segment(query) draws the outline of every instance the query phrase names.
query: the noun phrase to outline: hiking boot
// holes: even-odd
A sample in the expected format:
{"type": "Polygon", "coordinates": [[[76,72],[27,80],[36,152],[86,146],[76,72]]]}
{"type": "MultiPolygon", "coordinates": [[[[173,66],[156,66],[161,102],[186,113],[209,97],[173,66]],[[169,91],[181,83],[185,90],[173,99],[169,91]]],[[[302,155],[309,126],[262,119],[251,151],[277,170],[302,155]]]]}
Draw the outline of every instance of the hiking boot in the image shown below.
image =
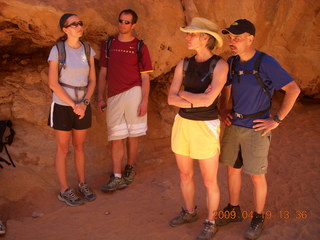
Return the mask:
{"type": "Polygon", "coordinates": [[[216,217],[216,221],[215,221],[217,226],[223,226],[231,222],[239,222],[243,221],[242,213],[240,207],[241,206],[232,206],[229,202],[228,206],[223,209],[223,212],[222,217],[219,213],[216,217]]]}
{"type": "Polygon", "coordinates": [[[83,202],[82,200],[73,189],[69,188],[62,193],[60,192],[58,196],[58,199],[61,201],[65,202],[67,205],[72,206],[78,206],[82,204],[83,204],[83,202]]]}
{"type": "Polygon", "coordinates": [[[195,221],[199,218],[197,216],[197,212],[196,208],[197,208],[196,206],[193,213],[189,213],[186,209],[182,208],[182,210],[178,216],[172,219],[169,223],[169,224],[171,227],[175,227],[186,223],[190,223],[195,221]]]}
{"type": "Polygon", "coordinates": [[[90,202],[95,200],[96,198],[96,194],[90,189],[86,183],[81,183],[77,186],[79,187],[79,191],[83,196],[86,201],[90,202]]]}
{"type": "Polygon", "coordinates": [[[204,227],[202,231],[200,233],[196,239],[197,240],[211,240],[217,231],[218,230],[216,224],[209,222],[211,221],[206,220],[204,223],[204,227]]]}
{"type": "Polygon", "coordinates": [[[106,192],[112,192],[116,190],[124,189],[127,185],[123,177],[119,178],[120,177],[115,177],[113,173],[110,177],[110,178],[109,182],[105,185],[101,187],[101,191],[106,192]]]}
{"type": "Polygon", "coordinates": [[[244,235],[245,238],[251,240],[258,239],[261,234],[261,233],[263,229],[263,225],[265,217],[264,215],[261,215],[255,212],[253,213],[253,217],[252,219],[249,227],[244,235]]]}
{"type": "Polygon", "coordinates": [[[6,230],[6,229],[3,223],[2,222],[1,220],[0,223],[0,235],[1,235],[5,234],[6,230]]]}
{"type": "Polygon", "coordinates": [[[123,177],[127,185],[131,184],[133,182],[135,174],[136,174],[134,170],[134,167],[130,165],[126,165],[125,168],[124,173],[124,177],[123,177]]]}

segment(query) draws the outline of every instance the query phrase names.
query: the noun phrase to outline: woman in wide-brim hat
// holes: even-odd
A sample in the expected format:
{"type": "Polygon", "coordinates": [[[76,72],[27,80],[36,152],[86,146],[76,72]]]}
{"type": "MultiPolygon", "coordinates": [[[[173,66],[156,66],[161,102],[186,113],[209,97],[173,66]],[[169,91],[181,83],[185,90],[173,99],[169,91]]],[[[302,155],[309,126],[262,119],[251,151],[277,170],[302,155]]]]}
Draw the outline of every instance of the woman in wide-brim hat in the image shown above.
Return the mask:
{"type": "Polygon", "coordinates": [[[189,59],[181,60],[177,65],[168,95],[168,104],[181,108],[175,119],[172,131],[171,147],[175,155],[177,164],[180,172],[181,188],[185,206],[177,217],[173,218],[169,223],[172,227],[197,220],[197,209],[194,201],[195,187],[193,179],[194,170],[193,166],[194,160],[199,160],[200,169],[206,190],[206,200],[208,213],[206,221],[204,222],[205,226],[199,235],[197,239],[211,239],[217,230],[214,220],[219,205],[220,195],[217,179],[217,173],[219,161],[220,146],[219,142],[220,124],[218,117],[217,101],[220,93],[227,79],[228,65],[221,57],[213,54],[212,49],[223,46],[223,40],[219,35],[217,26],[208,19],[196,17],[192,19],[191,25],[185,27],[181,27],[180,30],[186,33],[185,37],[188,49],[197,51],[195,55],[189,59]]]}

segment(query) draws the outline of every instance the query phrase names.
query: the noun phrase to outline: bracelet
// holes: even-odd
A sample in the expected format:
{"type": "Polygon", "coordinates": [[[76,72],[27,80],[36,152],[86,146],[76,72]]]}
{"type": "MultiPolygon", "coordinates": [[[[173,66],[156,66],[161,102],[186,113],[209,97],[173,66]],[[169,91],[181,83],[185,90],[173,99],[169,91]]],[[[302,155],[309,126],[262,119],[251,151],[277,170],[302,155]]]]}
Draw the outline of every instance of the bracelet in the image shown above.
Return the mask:
{"type": "Polygon", "coordinates": [[[279,119],[278,115],[274,115],[272,119],[279,124],[283,121],[279,119]]]}

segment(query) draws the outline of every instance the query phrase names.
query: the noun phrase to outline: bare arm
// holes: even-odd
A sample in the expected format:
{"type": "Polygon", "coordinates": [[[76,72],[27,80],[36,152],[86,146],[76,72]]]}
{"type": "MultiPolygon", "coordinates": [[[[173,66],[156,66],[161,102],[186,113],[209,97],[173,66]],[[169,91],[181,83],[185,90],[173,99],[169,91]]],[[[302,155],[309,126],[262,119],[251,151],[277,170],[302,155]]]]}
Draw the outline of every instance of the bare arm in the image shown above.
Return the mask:
{"type": "Polygon", "coordinates": [[[191,103],[196,107],[210,106],[218,96],[220,93],[223,87],[226,82],[228,71],[228,64],[222,59],[220,60],[219,60],[213,72],[213,78],[211,84],[211,88],[209,91],[205,91],[205,93],[203,93],[197,94],[184,91],[179,91],[179,96],[191,103]]]}
{"type": "Polygon", "coordinates": [[[228,109],[228,105],[231,95],[231,85],[230,85],[223,87],[223,88],[221,92],[220,103],[219,108],[220,106],[220,113],[222,120],[226,125],[230,126],[231,124],[231,119],[233,118],[231,114],[231,109],[228,109]]]}
{"type": "Polygon", "coordinates": [[[106,86],[108,85],[106,84],[107,68],[105,67],[101,67],[99,72],[98,81],[98,108],[101,113],[103,111],[102,107],[106,105],[105,98],[106,86]]]}
{"type": "Polygon", "coordinates": [[[141,73],[142,85],[142,99],[137,111],[138,116],[144,116],[147,112],[148,105],[148,101],[150,89],[150,80],[149,73],[141,73]]]}
{"type": "Polygon", "coordinates": [[[182,84],[183,76],[183,60],[181,60],[176,67],[174,74],[174,76],[169,90],[168,97],[168,104],[171,105],[178,107],[186,108],[190,108],[191,107],[191,103],[178,95],[179,92],[182,84]]]}
{"type": "MultiPolygon", "coordinates": [[[[297,84],[293,81],[286,85],[281,89],[285,91],[285,95],[282,102],[279,110],[278,110],[276,116],[277,114],[282,121],[285,118],[292,108],[300,92],[300,89],[297,84]]],[[[257,119],[252,122],[257,123],[252,127],[257,131],[264,130],[262,134],[263,137],[267,132],[268,132],[275,128],[280,124],[276,122],[271,118],[267,119],[257,119]]]]}

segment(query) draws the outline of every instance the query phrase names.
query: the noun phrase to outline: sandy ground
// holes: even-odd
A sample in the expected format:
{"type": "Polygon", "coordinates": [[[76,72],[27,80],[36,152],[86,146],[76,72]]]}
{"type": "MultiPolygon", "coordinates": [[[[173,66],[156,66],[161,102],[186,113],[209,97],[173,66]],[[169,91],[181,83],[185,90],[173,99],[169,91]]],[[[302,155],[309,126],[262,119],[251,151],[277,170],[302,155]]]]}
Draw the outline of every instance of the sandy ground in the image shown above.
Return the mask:
{"type": "MultiPolygon", "coordinates": [[[[87,163],[87,180],[97,194],[96,201],[77,207],[69,207],[57,200],[57,184],[53,164],[48,164],[48,167],[39,169],[37,167],[19,164],[16,169],[7,168],[0,170],[1,184],[0,196],[4,197],[10,194],[10,201],[1,206],[1,216],[7,227],[7,234],[0,239],[15,240],[58,240],[62,239],[81,240],[150,240],[166,240],[195,239],[202,227],[202,222],[206,216],[205,197],[205,192],[197,163],[195,163],[196,201],[199,211],[199,221],[190,224],[174,228],[168,226],[168,221],[178,213],[183,205],[179,187],[179,177],[174,157],[170,149],[170,138],[151,140],[146,137],[142,141],[141,150],[137,164],[137,174],[135,182],[126,189],[110,194],[101,193],[99,189],[106,181],[111,167],[109,156],[99,156],[105,159],[104,163],[92,161],[87,163]]],[[[266,209],[271,216],[267,219],[261,240],[279,239],[283,240],[296,239],[307,240],[320,239],[320,207],[319,203],[320,191],[319,165],[320,155],[320,104],[298,103],[290,114],[285,120],[273,133],[269,161],[269,167],[267,177],[269,185],[266,209]]],[[[233,223],[220,228],[214,239],[229,240],[243,239],[242,235],[250,222],[249,218],[240,223],[233,223]]],[[[241,196],[241,208],[249,214],[253,206],[252,195],[252,187],[249,177],[244,174],[241,196]]],[[[221,165],[219,171],[219,182],[221,193],[221,209],[227,204],[228,199],[225,167],[221,165]]],[[[77,181],[71,157],[68,165],[70,182],[74,187],[77,181]]],[[[52,162],[52,156],[47,160],[52,162]]]]}

